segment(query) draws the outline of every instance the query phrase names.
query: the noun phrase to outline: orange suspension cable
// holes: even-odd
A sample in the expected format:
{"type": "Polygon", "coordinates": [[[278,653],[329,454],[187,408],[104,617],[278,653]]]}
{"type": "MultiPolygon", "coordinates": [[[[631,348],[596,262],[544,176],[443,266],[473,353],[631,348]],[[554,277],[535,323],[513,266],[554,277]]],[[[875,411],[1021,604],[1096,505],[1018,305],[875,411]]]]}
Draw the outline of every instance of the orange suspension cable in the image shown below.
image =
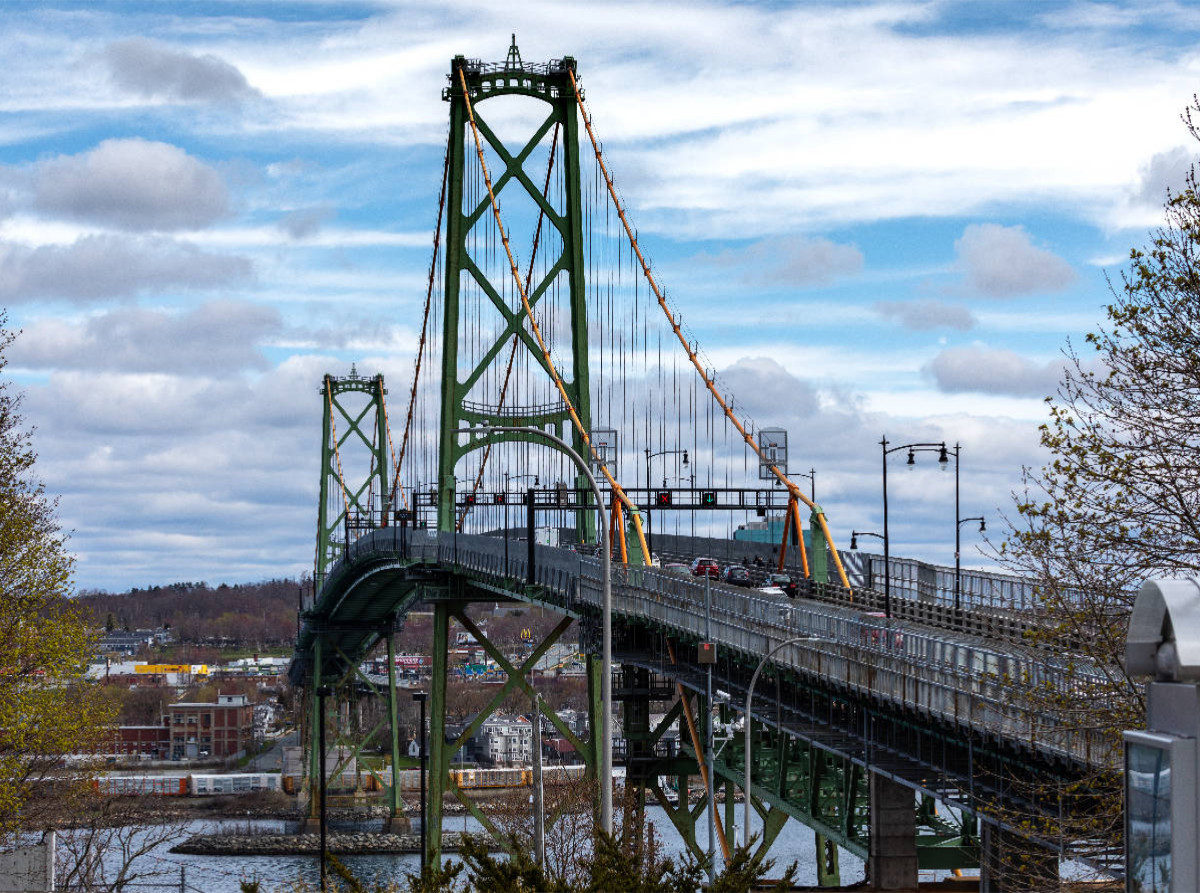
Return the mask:
{"type": "MultiPolygon", "coordinates": [[[[568,69],[578,106],[613,203],[646,279],[652,290],[673,331],[705,385],[748,446],[763,460],[763,455],[757,444],[724,400],[700,363],[695,352],[683,336],[678,322],[668,306],[662,291],[652,274],[648,263],[642,253],[630,223],[616,193],[613,179],[604,163],[599,145],[578,88],[573,71],[568,69]]],[[[840,578],[844,586],[850,586],[822,510],[772,463],[769,469],[790,492],[814,510],[814,514],[826,537],[840,578]]]]}
{"type": "Polygon", "coordinates": [[[798,501],[793,500],[790,506],[790,510],[794,513],[797,536],[802,565],[803,572],[806,579],[811,579],[811,575],[803,535],[799,505],[798,501]]]}
{"type": "Polygon", "coordinates": [[[331,390],[327,385],[327,406],[330,416],[330,424],[338,476],[344,507],[344,513],[348,521],[349,513],[349,505],[340,457],[339,441],[336,430],[336,421],[333,412],[331,390]]]}
{"type": "MultiPolygon", "coordinates": [[[[382,410],[384,417],[384,425],[388,442],[389,457],[391,461],[391,465],[398,470],[398,466],[395,449],[390,428],[390,424],[386,404],[386,394],[382,386],[382,376],[380,376],[380,395],[382,410]]],[[[389,495],[388,502],[382,506],[381,526],[387,527],[389,523],[388,512],[397,490],[393,479],[393,486],[389,495]]],[[[405,509],[408,505],[406,495],[401,487],[399,492],[405,509]]]]}
{"type": "Polygon", "coordinates": [[[464,72],[459,68],[459,76],[467,112],[492,210],[509,263],[511,273],[520,295],[525,312],[542,353],[543,360],[568,411],[571,419],[582,440],[587,446],[591,459],[596,463],[617,496],[630,512],[643,553],[645,564],[650,564],[650,555],[638,514],[632,511],[635,507],[592,446],[590,436],[581,421],[550,355],[531,308],[525,287],[513,256],[507,234],[503,225],[474,115],[464,72]]]}

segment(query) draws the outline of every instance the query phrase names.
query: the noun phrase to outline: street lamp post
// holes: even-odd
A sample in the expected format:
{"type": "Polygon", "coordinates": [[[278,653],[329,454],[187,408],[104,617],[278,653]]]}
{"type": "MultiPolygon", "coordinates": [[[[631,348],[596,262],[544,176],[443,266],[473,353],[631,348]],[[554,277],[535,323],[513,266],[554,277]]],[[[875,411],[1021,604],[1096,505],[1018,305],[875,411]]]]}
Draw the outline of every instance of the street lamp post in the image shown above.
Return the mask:
{"type": "Polygon", "coordinates": [[[532,426],[495,426],[486,425],[476,428],[456,428],[454,433],[474,435],[504,432],[531,434],[551,441],[570,457],[587,479],[595,497],[601,524],[602,584],[602,671],[601,764],[599,773],[601,780],[601,824],[606,834],[613,834],[612,813],[612,770],[613,750],[612,727],[612,652],[611,631],[612,605],[611,582],[611,556],[609,546],[609,521],[603,505],[603,496],[588,465],[579,454],[562,439],[551,433],[532,426]]]}
{"type": "MultiPolygon", "coordinates": [[[[961,571],[960,548],[960,537],[961,525],[969,522],[980,521],[979,533],[986,532],[986,522],[983,516],[956,519],[955,566],[955,581],[954,608],[957,613],[961,608],[961,571]]],[[[956,501],[956,516],[957,514],[957,499],[956,501]]]]}
{"type": "Polygon", "coordinates": [[[794,476],[806,478],[810,479],[810,497],[813,502],[816,503],[815,492],[815,469],[810,469],[809,473],[803,473],[795,472],[794,476]]]}
{"type": "Polygon", "coordinates": [[[327,890],[327,863],[328,859],[327,840],[327,818],[326,803],[327,781],[326,750],[326,709],[325,700],[332,692],[331,686],[319,685],[316,690],[318,701],[318,738],[320,785],[320,809],[319,820],[320,842],[320,881],[322,893],[327,890]]]}
{"type": "Polygon", "coordinates": [[[426,867],[428,844],[427,819],[426,772],[426,751],[425,732],[426,710],[425,705],[429,693],[421,691],[413,693],[412,698],[418,702],[420,710],[419,741],[420,781],[420,805],[422,844],[420,859],[421,874],[424,875],[426,867]]]}
{"type": "MultiPolygon", "coordinates": [[[[648,495],[648,502],[653,502],[649,497],[653,489],[651,484],[650,469],[651,459],[658,456],[682,454],[682,465],[686,466],[689,464],[688,449],[671,449],[652,452],[648,447],[644,449],[646,460],[646,483],[648,495]]],[[[652,523],[647,532],[647,547],[653,555],[652,530],[652,523]]],[[[647,565],[651,562],[651,556],[646,556],[647,565]]],[[[647,511],[647,519],[650,520],[650,513],[647,511]]],[[[667,484],[664,478],[664,489],[667,484]]]]}
{"type": "Polygon", "coordinates": [[[908,450],[906,464],[909,468],[915,466],[915,453],[920,452],[938,452],[938,464],[944,469],[949,462],[948,450],[945,442],[933,443],[912,443],[895,446],[889,449],[886,435],[881,439],[882,457],[883,512],[883,536],[885,565],[884,570],[884,613],[887,618],[891,618],[890,581],[890,551],[887,485],[887,457],[891,453],[903,450],[908,450]]]}
{"type": "MultiPolygon", "coordinates": [[[[876,532],[864,531],[852,531],[849,548],[856,551],[858,548],[857,538],[860,536],[867,536],[876,538],[883,540],[884,536],[876,532]]],[[[870,585],[873,590],[874,579],[873,570],[869,565],[868,569],[871,573],[870,585]]],[[[886,575],[886,567],[885,569],[885,577],[886,575]]]]}
{"type": "Polygon", "coordinates": [[[808,640],[809,635],[790,638],[774,646],[762,657],[751,678],[747,692],[744,719],[744,760],[745,766],[743,791],[744,801],[743,823],[744,827],[743,843],[748,847],[751,833],[751,780],[752,716],[751,711],[754,689],[758,678],[767,661],[782,648],[795,643],[808,640]]]}

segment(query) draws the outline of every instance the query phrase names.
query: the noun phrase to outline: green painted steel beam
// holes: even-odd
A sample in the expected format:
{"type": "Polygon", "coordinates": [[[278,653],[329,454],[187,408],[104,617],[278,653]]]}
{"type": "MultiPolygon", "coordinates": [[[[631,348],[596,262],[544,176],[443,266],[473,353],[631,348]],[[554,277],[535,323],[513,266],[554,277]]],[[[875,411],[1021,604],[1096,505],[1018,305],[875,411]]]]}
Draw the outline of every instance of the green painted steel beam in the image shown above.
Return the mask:
{"type": "MultiPolygon", "coordinates": [[[[578,138],[578,113],[570,78],[575,62],[568,58],[547,66],[520,66],[511,70],[479,65],[460,56],[452,60],[451,83],[442,96],[450,104],[449,167],[447,188],[441,398],[437,508],[438,530],[451,530],[457,522],[454,502],[456,465],[468,452],[505,441],[530,441],[556,448],[532,437],[492,434],[463,441],[454,430],[496,419],[496,414],[466,403],[469,394],[515,336],[534,367],[551,376],[543,354],[526,327],[524,308],[516,312],[502,296],[508,290],[507,269],[502,282],[491,281],[470,255],[467,240],[472,228],[491,212],[491,197],[478,198],[472,207],[464,207],[464,178],[474,146],[460,76],[466,81],[477,131],[499,162],[492,174],[493,195],[500,203],[505,189],[517,190],[544,213],[544,223],[557,233],[563,246],[557,255],[544,257],[548,272],[536,283],[522,283],[532,308],[564,274],[569,298],[572,368],[562,383],[585,430],[591,427],[588,337],[582,228],[583,215],[578,138]],[[501,334],[482,347],[479,359],[465,377],[460,377],[461,284],[468,276],[505,320],[501,334]],[[486,121],[486,99],[501,95],[522,96],[550,106],[546,115],[514,154],[486,121]],[[562,208],[554,207],[523,167],[554,126],[562,129],[562,208]]],[[[565,406],[559,410],[503,414],[506,424],[554,428],[561,437],[574,427],[565,406]]],[[[576,513],[581,542],[595,541],[594,513],[582,509],[576,513]]],[[[583,434],[572,429],[571,444],[580,455],[588,454],[583,434]]],[[[580,474],[574,484],[583,487],[587,480],[580,474]]]]}
{"type": "Polygon", "coordinates": [[[322,383],[323,413],[323,433],[321,445],[320,486],[314,578],[319,588],[325,580],[329,569],[339,558],[346,544],[348,513],[368,519],[374,525],[387,508],[389,479],[388,434],[384,406],[385,390],[383,376],[361,377],[352,369],[350,376],[338,377],[326,374],[322,383]],[[366,478],[362,480],[346,480],[343,471],[351,460],[364,455],[368,458],[366,478]]]}

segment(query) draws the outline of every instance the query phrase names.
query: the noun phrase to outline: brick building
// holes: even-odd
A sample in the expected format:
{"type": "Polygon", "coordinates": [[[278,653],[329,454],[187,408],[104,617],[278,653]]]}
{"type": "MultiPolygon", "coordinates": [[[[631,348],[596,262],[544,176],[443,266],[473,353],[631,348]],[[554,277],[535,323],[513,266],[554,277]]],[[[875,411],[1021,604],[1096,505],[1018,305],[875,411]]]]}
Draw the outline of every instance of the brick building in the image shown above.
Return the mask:
{"type": "Polygon", "coordinates": [[[117,756],[138,757],[153,759],[168,759],[170,755],[170,729],[165,719],[162,723],[155,725],[123,725],[118,727],[113,744],[112,754],[117,756]]]}
{"type": "Polygon", "coordinates": [[[211,757],[228,758],[241,756],[253,743],[254,709],[244,695],[218,695],[217,702],[181,702],[169,705],[168,712],[172,758],[183,759],[211,757]]]}

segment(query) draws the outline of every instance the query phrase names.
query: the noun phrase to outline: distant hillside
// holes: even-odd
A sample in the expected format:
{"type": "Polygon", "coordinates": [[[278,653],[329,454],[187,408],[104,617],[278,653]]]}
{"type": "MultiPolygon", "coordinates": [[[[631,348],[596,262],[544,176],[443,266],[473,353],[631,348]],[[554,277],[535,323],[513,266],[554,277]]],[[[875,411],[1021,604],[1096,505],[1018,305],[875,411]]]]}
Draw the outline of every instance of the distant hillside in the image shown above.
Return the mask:
{"type": "Polygon", "coordinates": [[[295,641],[299,583],[291,578],[231,586],[223,584],[214,588],[203,582],[182,582],[119,593],[84,591],[75,600],[87,610],[96,626],[133,629],[169,626],[182,643],[208,644],[223,640],[241,645],[277,645],[295,641]]]}

